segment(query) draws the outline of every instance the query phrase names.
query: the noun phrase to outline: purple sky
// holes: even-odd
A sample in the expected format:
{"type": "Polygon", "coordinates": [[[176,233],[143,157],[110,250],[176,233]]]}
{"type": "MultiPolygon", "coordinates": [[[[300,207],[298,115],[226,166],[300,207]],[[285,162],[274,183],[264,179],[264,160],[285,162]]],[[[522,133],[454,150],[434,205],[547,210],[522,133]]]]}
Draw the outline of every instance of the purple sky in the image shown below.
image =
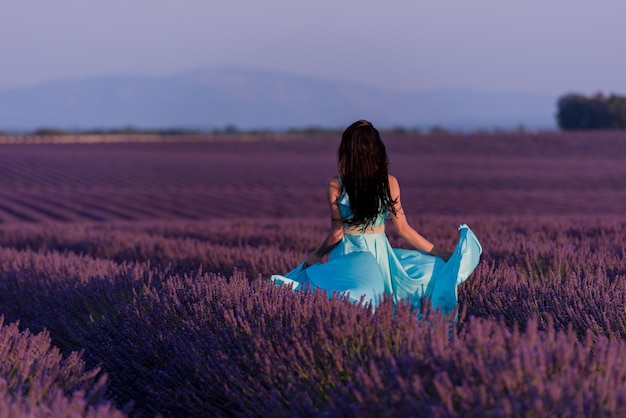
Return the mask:
{"type": "Polygon", "coordinates": [[[0,88],[26,86],[48,80],[114,74],[145,74],[164,75],[192,69],[236,66],[267,69],[337,80],[346,80],[386,89],[424,90],[451,87],[543,93],[558,95],[571,90],[588,94],[600,91],[626,94],[626,51],[622,41],[626,38],[626,3],[622,0],[427,0],[386,1],[340,0],[295,1],[291,0],[118,0],[96,1],[75,0],[29,1],[12,0],[0,3],[0,88]]]}

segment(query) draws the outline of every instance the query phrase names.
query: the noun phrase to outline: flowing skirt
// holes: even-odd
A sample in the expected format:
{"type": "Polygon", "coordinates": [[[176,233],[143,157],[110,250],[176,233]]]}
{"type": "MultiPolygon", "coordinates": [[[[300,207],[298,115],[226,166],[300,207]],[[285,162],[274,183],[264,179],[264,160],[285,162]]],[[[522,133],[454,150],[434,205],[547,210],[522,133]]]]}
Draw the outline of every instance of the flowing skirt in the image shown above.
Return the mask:
{"type": "Polygon", "coordinates": [[[467,225],[459,226],[460,238],[450,259],[446,262],[441,258],[416,250],[392,248],[384,232],[368,234],[344,234],[342,241],[330,252],[327,263],[319,263],[304,269],[303,263],[285,275],[274,275],[270,278],[275,284],[291,284],[294,290],[302,289],[309,285],[313,288],[319,287],[328,291],[330,296],[335,292],[347,295],[351,300],[369,303],[376,307],[384,295],[393,298],[394,304],[403,301],[410,303],[415,309],[420,310],[424,296],[430,300],[432,307],[447,314],[453,311],[457,304],[457,286],[466,280],[478,264],[482,248],[476,237],[467,225]]]}

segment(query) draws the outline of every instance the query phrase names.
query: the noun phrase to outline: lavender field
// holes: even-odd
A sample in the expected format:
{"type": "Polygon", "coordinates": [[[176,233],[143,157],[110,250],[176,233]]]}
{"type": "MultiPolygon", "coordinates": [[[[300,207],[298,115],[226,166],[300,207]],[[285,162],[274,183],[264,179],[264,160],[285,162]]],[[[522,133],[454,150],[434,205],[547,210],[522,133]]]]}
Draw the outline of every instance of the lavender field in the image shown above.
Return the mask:
{"type": "MultiPolygon", "coordinates": [[[[336,172],[335,152],[340,138],[331,136],[206,137],[103,143],[78,143],[61,138],[42,140],[13,138],[0,146],[0,416],[269,416],[626,416],[626,134],[618,132],[434,136],[385,135],[392,171],[398,178],[410,222],[429,239],[444,247],[453,247],[459,223],[469,223],[485,250],[477,270],[459,289],[459,322],[431,313],[421,322],[405,307],[385,303],[374,311],[316,291],[296,292],[268,283],[269,274],[288,272],[324,237],[328,222],[324,183],[336,172]]],[[[392,245],[403,245],[389,224],[392,245]]]]}

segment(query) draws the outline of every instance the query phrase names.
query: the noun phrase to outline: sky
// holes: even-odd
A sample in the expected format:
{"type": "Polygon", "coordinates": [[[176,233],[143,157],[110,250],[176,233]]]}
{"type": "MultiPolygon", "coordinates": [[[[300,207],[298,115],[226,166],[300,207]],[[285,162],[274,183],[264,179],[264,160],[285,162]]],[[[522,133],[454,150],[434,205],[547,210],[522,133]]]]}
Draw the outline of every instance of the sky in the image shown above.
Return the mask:
{"type": "Polygon", "coordinates": [[[115,0],[99,1],[77,0],[3,0],[0,4],[0,89],[28,86],[51,80],[118,74],[168,75],[203,68],[238,67],[263,69],[340,81],[348,81],[388,90],[430,90],[465,87],[478,90],[507,91],[559,95],[569,92],[588,94],[598,92],[626,94],[626,24],[626,2],[619,0],[378,0],[171,0],[115,0]]]}

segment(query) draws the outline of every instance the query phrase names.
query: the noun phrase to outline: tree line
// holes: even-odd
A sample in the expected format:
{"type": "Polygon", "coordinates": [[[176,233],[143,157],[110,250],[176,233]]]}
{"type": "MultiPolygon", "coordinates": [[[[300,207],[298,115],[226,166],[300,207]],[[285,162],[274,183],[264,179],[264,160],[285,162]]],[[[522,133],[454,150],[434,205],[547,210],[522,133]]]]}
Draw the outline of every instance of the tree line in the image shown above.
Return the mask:
{"type": "Polygon", "coordinates": [[[570,93],[559,98],[557,105],[557,122],[559,127],[563,130],[617,129],[622,129],[626,128],[626,97],[611,94],[608,98],[601,93],[591,97],[587,97],[583,95],[570,93]]]}
{"type": "MultiPolygon", "coordinates": [[[[626,129],[626,97],[613,94],[607,97],[602,92],[590,97],[576,93],[569,93],[560,97],[557,102],[557,112],[556,116],[558,127],[562,130],[622,129],[626,129]]],[[[50,136],[74,134],[102,134],[115,135],[142,134],[165,135],[211,135],[263,134],[278,133],[270,129],[241,130],[234,125],[228,125],[222,128],[215,128],[211,130],[179,128],[146,129],[129,126],[121,128],[74,130],[69,130],[47,127],[39,128],[29,132],[22,132],[21,134],[41,136],[50,136]]],[[[385,133],[402,134],[427,134],[438,135],[452,133],[447,129],[439,125],[435,125],[425,131],[418,128],[406,128],[400,126],[384,129],[385,133]]],[[[328,128],[315,126],[285,129],[278,132],[292,134],[334,134],[341,133],[342,129],[338,128],[328,128]]],[[[518,126],[512,130],[519,133],[524,131],[524,126],[518,126]]],[[[0,136],[9,135],[9,132],[0,131],[0,136]]]]}

